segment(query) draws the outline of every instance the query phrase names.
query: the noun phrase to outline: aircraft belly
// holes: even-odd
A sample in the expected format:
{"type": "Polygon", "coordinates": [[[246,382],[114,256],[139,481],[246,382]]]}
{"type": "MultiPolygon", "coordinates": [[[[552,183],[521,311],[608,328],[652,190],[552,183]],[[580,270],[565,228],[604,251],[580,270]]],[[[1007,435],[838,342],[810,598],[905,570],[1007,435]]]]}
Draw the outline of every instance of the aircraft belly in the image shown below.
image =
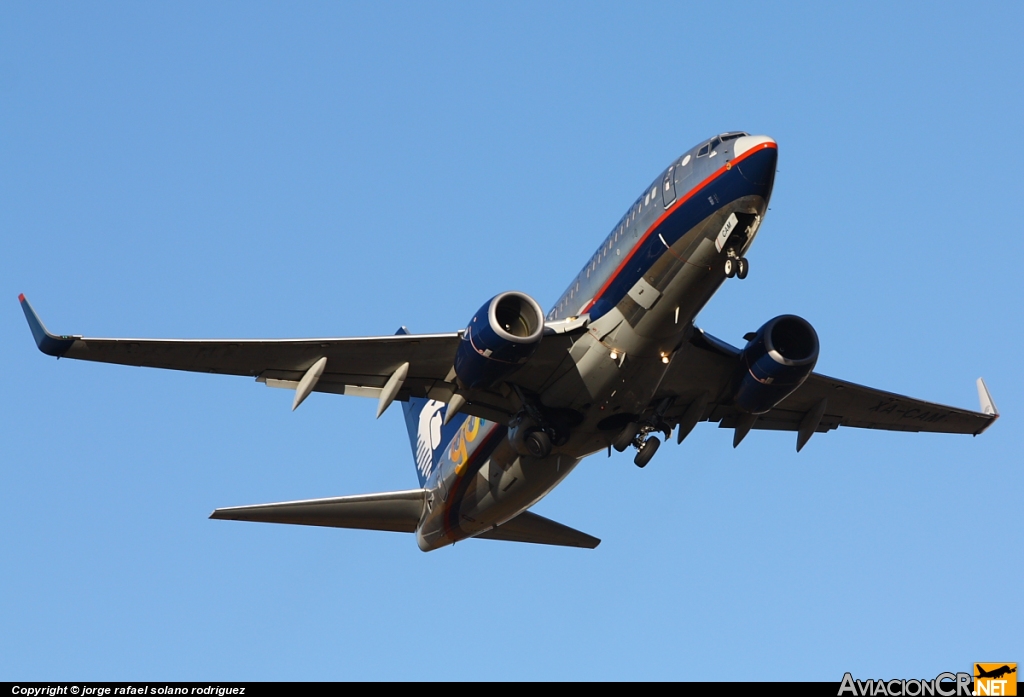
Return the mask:
{"type": "Polygon", "coordinates": [[[667,363],[689,330],[694,318],[726,279],[722,266],[726,255],[715,243],[727,221],[748,238],[742,248],[747,248],[757,228],[756,223],[767,205],[761,196],[744,196],[719,207],[684,233],[675,233],[674,241],[659,235],[662,252],[617,304],[590,324],[587,334],[579,338],[568,352],[573,365],[541,393],[541,400],[545,406],[575,409],[584,414],[584,421],[575,430],[574,437],[561,451],[580,457],[599,449],[614,433],[601,432],[597,426],[617,423],[615,415],[639,415],[649,408],[667,370],[667,363]]]}
{"type": "Polygon", "coordinates": [[[427,499],[426,513],[417,530],[417,541],[421,550],[426,551],[440,548],[485,532],[515,517],[532,506],[553,489],[578,463],[580,459],[561,453],[539,460],[513,454],[506,439],[484,463],[444,500],[437,489],[427,499]]]}

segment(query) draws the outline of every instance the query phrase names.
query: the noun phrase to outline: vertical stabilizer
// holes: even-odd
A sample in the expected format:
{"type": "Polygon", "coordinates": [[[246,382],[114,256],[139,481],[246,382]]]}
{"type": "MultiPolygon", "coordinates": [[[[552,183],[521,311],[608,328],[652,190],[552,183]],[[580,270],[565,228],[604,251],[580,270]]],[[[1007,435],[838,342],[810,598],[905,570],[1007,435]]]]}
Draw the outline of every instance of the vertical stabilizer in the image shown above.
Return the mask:
{"type": "MultiPolygon", "coordinates": [[[[465,414],[457,414],[446,425],[444,421],[448,407],[444,402],[411,396],[402,406],[418,478],[421,487],[425,485],[426,481],[439,464],[445,448],[452,440],[458,430],[467,418],[465,414]]],[[[409,332],[404,327],[396,333],[405,334],[409,332]]]]}
{"type": "Polygon", "coordinates": [[[444,425],[444,419],[448,406],[443,402],[421,398],[411,397],[402,405],[420,485],[424,486],[431,473],[438,466],[445,448],[451,441],[467,417],[463,414],[458,414],[448,423],[444,425]]]}

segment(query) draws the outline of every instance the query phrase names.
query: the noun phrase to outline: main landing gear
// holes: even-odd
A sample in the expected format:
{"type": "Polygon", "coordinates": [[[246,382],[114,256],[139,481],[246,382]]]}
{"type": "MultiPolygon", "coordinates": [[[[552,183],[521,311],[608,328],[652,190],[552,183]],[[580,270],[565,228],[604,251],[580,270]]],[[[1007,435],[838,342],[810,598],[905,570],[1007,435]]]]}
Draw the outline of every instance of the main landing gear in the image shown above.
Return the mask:
{"type": "Polygon", "coordinates": [[[637,453],[634,459],[634,464],[638,467],[643,468],[649,463],[659,448],[661,443],[660,439],[650,434],[663,429],[649,423],[630,422],[623,429],[612,441],[612,446],[619,452],[623,452],[631,445],[637,449],[637,453]]]}
{"type": "Polygon", "coordinates": [[[515,415],[509,424],[509,441],[513,448],[521,455],[528,455],[538,459],[546,457],[550,454],[553,445],[551,435],[540,425],[539,420],[532,417],[524,410],[515,415]]]}
{"type": "Polygon", "coordinates": [[[727,278],[737,277],[741,279],[746,278],[749,270],[749,262],[744,258],[736,257],[734,252],[730,251],[730,256],[725,259],[724,266],[724,271],[727,278]]]}
{"type": "Polygon", "coordinates": [[[517,387],[513,386],[520,398],[522,407],[512,418],[508,424],[508,439],[514,450],[521,455],[541,459],[550,455],[553,447],[560,447],[566,444],[570,437],[572,428],[582,421],[582,415],[574,410],[553,408],[544,408],[532,395],[528,395],[517,387]]]}

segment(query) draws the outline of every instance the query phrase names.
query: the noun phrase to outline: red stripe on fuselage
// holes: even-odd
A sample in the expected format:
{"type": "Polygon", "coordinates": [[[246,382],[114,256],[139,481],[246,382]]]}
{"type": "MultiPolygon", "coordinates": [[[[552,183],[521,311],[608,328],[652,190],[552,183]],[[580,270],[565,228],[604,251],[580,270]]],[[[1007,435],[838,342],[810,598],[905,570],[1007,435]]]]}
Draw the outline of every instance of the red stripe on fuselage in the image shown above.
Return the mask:
{"type": "Polygon", "coordinates": [[[755,153],[767,148],[777,148],[777,143],[760,143],[736,159],[727,161],[718,169],[693,188],[683,197],[670,206],[650,227],[646,233],[637,242],[613,273],[583,309],[580,314],[585,314],[605,292],[629,262],[639,248],[675,210],[691,198],[699,191],[703,189],[723,173],[755,153]]]}

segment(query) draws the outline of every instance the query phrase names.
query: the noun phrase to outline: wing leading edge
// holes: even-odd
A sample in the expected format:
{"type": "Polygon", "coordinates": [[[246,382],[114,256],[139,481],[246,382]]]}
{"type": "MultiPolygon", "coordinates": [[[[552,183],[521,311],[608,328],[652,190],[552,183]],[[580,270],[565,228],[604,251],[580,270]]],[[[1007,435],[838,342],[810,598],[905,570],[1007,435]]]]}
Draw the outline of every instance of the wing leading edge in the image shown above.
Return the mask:
{"type": "MultiPolygon", "coordinates": [[[[399,334],[388,336],[341,338],[275,339],[162,339],[96,338],[73,335],[56,335],[49,332],[24,295],[18,297],[38,349],[49,356],[123,365],[251,377],[272,387],[297,388],[308,371],[326,358],[312,391],[378,398],[398,371],[406,371],[399,388],[388,397],[402,401],[414,396],[449,402],[458,389],[452,378],[453,361],[462,335],[458,332],[439,334],[399,334]]],[[[527,383],[543,382],[564,360],[569,335],[551,331],[536,354],[515,376],[527,383]]],[[[506,420],[514,409],[505,396],[490,390],[465,391],[468,403],[461,411],[491,420],[506,420]]]]}

